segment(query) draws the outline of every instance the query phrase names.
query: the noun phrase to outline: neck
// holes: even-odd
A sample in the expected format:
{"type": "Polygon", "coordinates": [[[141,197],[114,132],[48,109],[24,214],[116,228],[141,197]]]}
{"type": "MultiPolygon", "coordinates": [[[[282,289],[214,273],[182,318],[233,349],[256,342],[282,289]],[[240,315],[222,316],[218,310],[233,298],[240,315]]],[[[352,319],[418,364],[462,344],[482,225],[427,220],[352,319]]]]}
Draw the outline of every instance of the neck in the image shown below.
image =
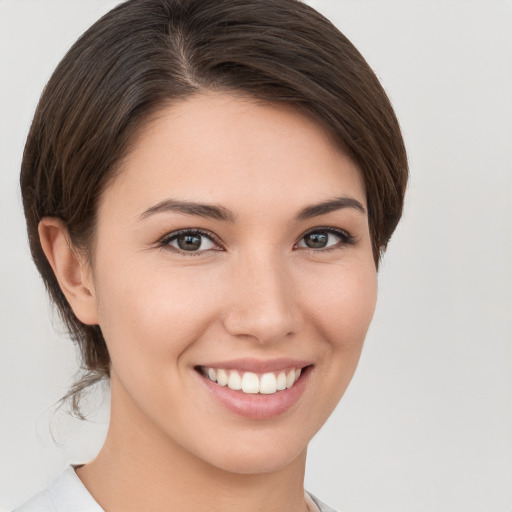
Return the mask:
{"type": "Polygon", "coordinates": [[[143,510],[147,512],[167,512],[171,510],[202,512],[226,512],[243,510],[247,512],[295,512],[308,510],[304,500],[303,484],[305,467],[306,450],[286,466],[273,471],[254,473],[240,473],[226,470],[213,465],[186,450],[167,435],[124,398],[114,397],[114,387],[118,385],[113,383],[113,396],[110,426],[105,443],[96,459],[76,470],[78,476],[101,507],[110,512],[133,512],[143,510]]]}

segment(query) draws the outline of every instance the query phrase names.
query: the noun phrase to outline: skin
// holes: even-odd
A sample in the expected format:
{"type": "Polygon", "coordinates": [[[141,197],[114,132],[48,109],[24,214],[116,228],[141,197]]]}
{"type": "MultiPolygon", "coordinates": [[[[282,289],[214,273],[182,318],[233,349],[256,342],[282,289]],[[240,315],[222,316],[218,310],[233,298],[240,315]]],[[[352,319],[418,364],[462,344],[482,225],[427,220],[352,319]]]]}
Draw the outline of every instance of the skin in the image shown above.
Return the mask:
{"type": "Polygon", "coordinates": [[[44,218],[39,228],[43,248],[76,315],[85,323],[101,325],[111,357],[111,422],[105,444],[96,458],[76,472],[99,504],[107,511],[290,511],[305,510],[303,482],[307,445],[341,399],[354,373],[376,303],[377,282],[366,213],[350,206],[297,222],[295,215],[303,207],[341,196],[356,199],[366,208],[365,188],[359,169],[314,121],[287,106],[266,104],[232,94],[204,93],[163,110],[143,129],[115,179],[101,196],[92,266],[70,246],[64,224],[56,218],[44,218]],[[244,357],[262,360],[286,357],[305,359],[313,364],[302,396],[288,411],[271,419],[251,419],[237,416],[212,399],[199,382],[195,365],[244,357]],[[171,211],[142,215],[150,208],[169,198],[220,205],[237,215],[234,223],[171,211]],[[220,244],[203,239],[205,251],[195,256],[159,242],[165,235],[184,228],[202,229],[218,237],[220,244]],[[352,245],[331,234],[325,248],[308,249],[304,233],[323,226],[344,230],[354,238],[352,245]]]}

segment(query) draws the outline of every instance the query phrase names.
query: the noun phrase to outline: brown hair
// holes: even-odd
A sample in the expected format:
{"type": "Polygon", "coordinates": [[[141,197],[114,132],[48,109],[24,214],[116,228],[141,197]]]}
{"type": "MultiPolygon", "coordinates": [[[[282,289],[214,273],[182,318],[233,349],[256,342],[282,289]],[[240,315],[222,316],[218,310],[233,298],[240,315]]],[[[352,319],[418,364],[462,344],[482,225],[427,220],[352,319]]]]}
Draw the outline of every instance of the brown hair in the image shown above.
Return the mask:
{"type": "Polygon", "coordinates": [[[38,224],[43,216],[57,216],[66,223],[73,245],[87,252],[94,234],[97,201],[143,122],[164,105],[206,90],[230,90],[250,95],[264,101],[291,103],[328,129],[342,148],[360,167],[366,186],[370,230],[376,266],[401,216],[408,171],[406,154],[399,126],[391,105],[378,80],[362,56],[343,34],[314,9],[296,0],[128,0],[105,15],[83,34],[59,64],[43,92],[27,140],[21,168],[21,187],[32,256],[47,288],[81,353],[82,369],[86,371],[61,401],[72,398],[73,411],[80,418],[79,400],[81,392],[90,385],[109,375],[110,358],[99,326],[84,325],[75,317],[42,250],[38,235],[38,224]]]}

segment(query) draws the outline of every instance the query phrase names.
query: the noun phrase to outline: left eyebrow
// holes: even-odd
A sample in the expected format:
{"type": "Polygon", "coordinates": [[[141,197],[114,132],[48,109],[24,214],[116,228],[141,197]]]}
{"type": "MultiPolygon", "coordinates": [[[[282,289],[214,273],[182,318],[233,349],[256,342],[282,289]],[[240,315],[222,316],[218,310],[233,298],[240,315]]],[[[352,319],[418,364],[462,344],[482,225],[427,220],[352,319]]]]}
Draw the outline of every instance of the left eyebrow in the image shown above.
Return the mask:
{"type": "Polygon", "coordinates": [[[345,196],[341,196],[321,202],[317,204],[308,206],[299,211],[299,212],[296,216],[296,221],[303,221],[311,218],[329,213],[341,209],[348,208],[352,208],[363,214],[366,214],[366,210],[362,203],[354,198],[345,196]]]}
{"type": "MultiPolygon", "coordinates": [[[[227,208],[218,205],[170,199],[166,199],[147,209],[139,217],[140,221],[152,215],[164,212],[175,211],[183,214],[211,218],[225,222],[235,223],[237,218],[236,214],[227,208]]],[[[319,216],[330,213],[337,210],[348,208],[354,209],[365,215],[366,210],[362,203],[355,198],[344,196],[340,196],[315,204],[307,206],[300,210],[295,217],[295,221],[299,222],[319,216]]]]}

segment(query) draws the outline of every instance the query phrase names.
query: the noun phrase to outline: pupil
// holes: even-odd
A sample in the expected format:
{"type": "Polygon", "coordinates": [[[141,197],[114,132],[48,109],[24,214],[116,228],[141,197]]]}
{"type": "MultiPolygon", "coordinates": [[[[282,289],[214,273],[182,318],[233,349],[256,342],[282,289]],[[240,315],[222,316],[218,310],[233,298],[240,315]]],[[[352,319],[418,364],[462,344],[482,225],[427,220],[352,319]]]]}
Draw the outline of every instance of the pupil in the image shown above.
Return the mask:
{"type": "Polygon", "coordinates": [[[201,237],[196,235],[184,235],[177,238],[178,244],[181,250],[191,251],[200,248],[201,244],[201,237]]]}
{"type": "Polygon", "coordinates": [[[313,233],[311,234],[310,234],[305,237],[306,243],[307,246],[311,248],[324,248],[327,242],[328,236],[326,233],[313,233]]]}

